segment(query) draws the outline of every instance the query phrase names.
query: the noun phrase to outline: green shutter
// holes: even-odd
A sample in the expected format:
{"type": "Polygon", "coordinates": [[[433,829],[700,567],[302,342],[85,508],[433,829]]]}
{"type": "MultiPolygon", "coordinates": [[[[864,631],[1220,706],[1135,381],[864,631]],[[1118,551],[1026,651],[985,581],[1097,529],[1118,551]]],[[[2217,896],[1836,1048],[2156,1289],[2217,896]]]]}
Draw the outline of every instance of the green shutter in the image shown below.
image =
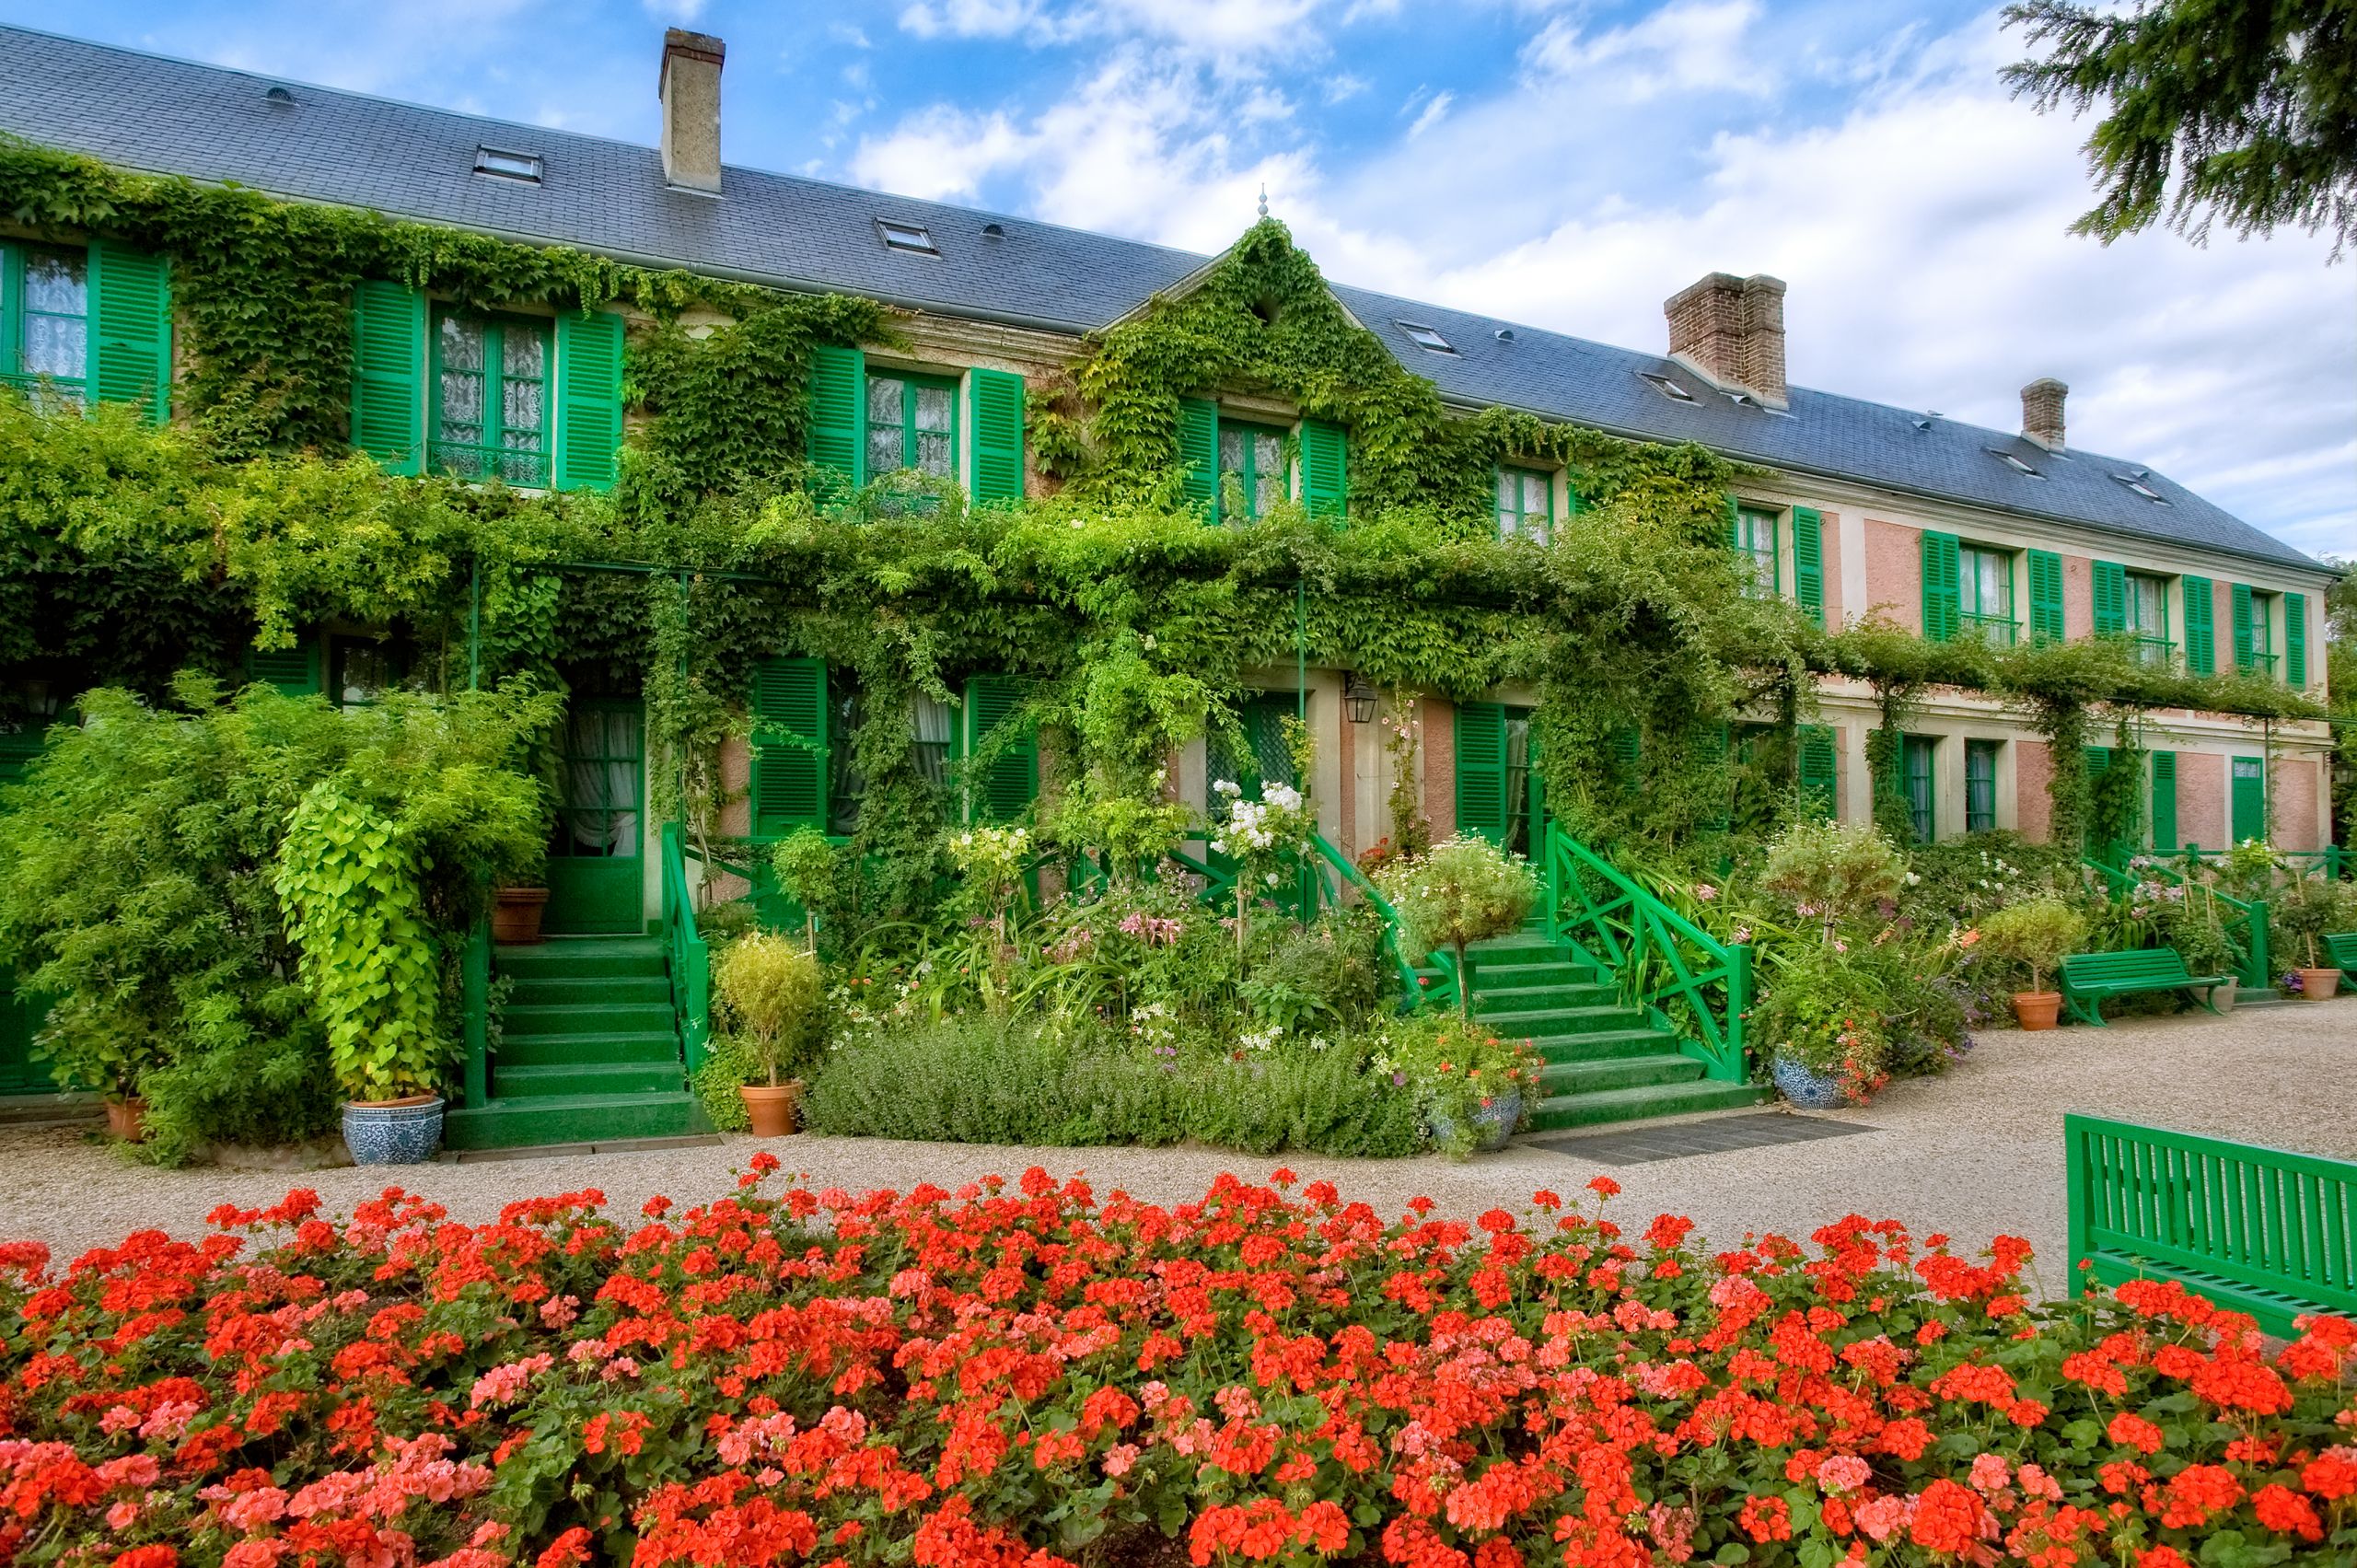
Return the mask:
{"type": "Polygon", "coordinates": [[[1798,727],[1799,782],[1804,796],[1811,802],[1812,813],[1819,819],[1831,820],[1839,816],[1839,752],[1833,729],[1826,726],[1807,725],[1798,727]]]}
{"type": "Polygon", "coordinates": [[[32,761],[43,749],[46,732],[39,727],[12,732],[0,732],[0,785],[20,783],[32,761]]]}
{"type": "Polygon", "coordinates": [[[1184,497],[1190,503],[1215,509],[1219,494],[1217,405],[1209,399],[1183,398],[1178,400],[1178,459],[1185,470],[1184,497]]]}
{"type": "Polygon", "coordinates": [[[1305,506],[1310,517],[1341,518],[1347,514],[1347,437],[1341,427],[1325,421],[1305,420],[1300,426],[1300,457],[1305,506]]]}
{"type": "Polygon", "coordinates": [[[1822,515],[1817,509],[1797,506],[1794,512],[1795,598],[1801,609],[1821,627],[1825,624],[1824,601],[1824,576],[1822,560],[1822,515]]]}
{"type": "Polygon", "coordinates": [[[366,280],[356,286],[354,301],[354,374],[351,435],[352,445],[372,456],[389,473],[414,476],[423,470],[427,299],[422,291],[404,285],[366,280]]]}
{"type": "Polygon", "coordinates": [[[100,240],[90,247],[88,264],[88,383],[96,399],[104,401],[140,403],[151,423],[160,424],[168,417],[171,374],[171,319],[166,260],[100,240]]]}
{"type": "Polygon", "coordinates": [[[1503,845],[1508,824],[1506,727],[1504,708],[1494,703],[1458,703],[1455,716],[1456,823],[1458,833],[1477,833],[1503,845]]]}
{"type": "Polygon", "coordinates": [[[1922,635],[1928,640],[1943,641],[1955,637],[1961,624],[1959,541],[1955,535],[1926,530],[1922,536],[1922,635]]]}
{"type": "Polygon", "coordinates": [[[610,491],[615,482],[623,428],[622,396],[623,321],[619,315],[602,311],[584,313],[567,311],[555,319],[555,401],[552,475],[554,488],[610,491]]]}
{"type": "Polygon", "coordinates": [[[2182,578],[2187,667],[2189,673],[2203,677],[2215,672],[2214,592],[2212,582],[2206,577],[2188,576],[2182,578]]]}
{"type": "Polygon", "coordinates": [[[319,642],[316,637],[307,637],[294,648],[250,651],[247,656],[247,672],[250,681],[273,685],[284,695],[297,697],[318,694],[323,691],[319,642]]]}
{"type": "Polygon", "coordinates": [[[2061,642],[2066,636],[2062,565],[2059,552],[2033,550],[2026,552],[2030,598],[2030,631],[2033,643],[2061,642]]]}
{"type": "Polygon", "coordinates": [[[2235,842],[2266,839],[2266,787],[2264,758],[2229,758],[2230,773],[2231,832],[2235,842]]]}
{"type": "Polygon", "coordinates": [[[784,833],[805,826],[824,830],[827,820],[828,740],[826,666],[821,659],[767,657],[756,665],[752,696],[752,757],[749,786],[751,831],[759,836],[784,833]]]}
{"type": "Polygon", "coordinates": [[[2174,751],[2157,750],[2151,753],[2151,848],[2157,853],[2174,853],[2178,848],[2177,816],[2177,760],[2174,751]]]}
{"type": "Polygon", "coordinates": [[[810,421],[806,448],[812,465],[831,472],[854,488],[865,482],[865,372],[863,350],[821,345],[813,349],[808,385],[810,421]]]}
{"type": "Polygon", "coordinates": [[[976,368],[969,374],[972,416],[970,496],[974,504],[1023,499],[1025,484],[1024,446],[1025,385],[1023,377],[1004,371],[976,368]]]}
{"type": "MultiPolygon", "coordinates": [[[[1019,818],[1037,796],[1039,786],[1039,758],[1036,736],[1027,726],[1022,734],[999,749],[970,791],[970,819],[1002,823],[1019,818]]],[[[978,756],[994,731],[1019,714],[1023,690],[1018,682],[1004,676],[976,676],[966,683],[961,718],[962,756],[978,756]]]]}
{"type": "Polygon", "coordinates": [[[2307,684],[2307,669],[2305,642],[2305,613],[2306,598],[2305,593],[2286,593],[2282,598],[2284,626],[2285,679],[2293,691],[2304,691],[2307,684]]]}
{"type": "Polygon", "coordinates": [[[2255,668],[2255,654],[2253,627],[2252,589],[2247,584],[2234,584],[2232,587],[2232,633],[2236,670],[2247,671],[2255,668]]]}
{"type": "Polygon", "coordinates": [[[2092,565],[2093,631],[2098,635],[2123,633],[2126,629],[2125,591],[2125,567],[2118,563],[2096,561],[2092,565]]]}

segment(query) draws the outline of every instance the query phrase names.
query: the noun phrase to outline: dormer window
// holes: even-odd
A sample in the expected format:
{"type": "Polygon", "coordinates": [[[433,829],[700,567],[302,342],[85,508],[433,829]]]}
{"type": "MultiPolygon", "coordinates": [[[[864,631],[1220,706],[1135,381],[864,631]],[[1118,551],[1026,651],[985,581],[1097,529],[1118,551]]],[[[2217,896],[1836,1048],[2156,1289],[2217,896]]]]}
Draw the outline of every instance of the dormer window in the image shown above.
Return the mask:
{"type": "Polygon", "coordinates": [[[940,251],[924,226],[881,218],[875,221],[877,233],[888,249],[910,253],[938,256],[940,251]]]}
{"type": "Polygon", "coordinates": [[[1395,321],[1396,325],[1419,347],[1432,353],[1454,355],[1457,352],[1442,333],[1433,327],[1406,321],[1395,321]]]}
{"type": "Polygon", "coordinates": [[[1640,373],[1641,378],[1652,385],[1664,395],[1675,401],[1690,404],[1696,401],[1694,395],[1679,383],[1666,376],[1649,373],[1640,373]]]}
{"type": "Polygon", "coordinates": [[[2165,505],[2170,504],[2167,499],[2146,482],[2146,471],[2141,470],[2135,472],[2113,475],[2114,479],[2133,493],[2154,503],[2165,505]]]}
{"type": "Polygon", "coordinates": [[[540,184],[544,174],[541,156],[480,145],[474,165],[475,173],[527,183],[540,184]]]}
{"type": "Polygon", "coordinates": [[[1989,448],[1990,455],[1993,456],[2018,473],[2027,477],[2043,478],[2039,471],[2028,462],[2012,452],[1995,448],[1989,448]]]}

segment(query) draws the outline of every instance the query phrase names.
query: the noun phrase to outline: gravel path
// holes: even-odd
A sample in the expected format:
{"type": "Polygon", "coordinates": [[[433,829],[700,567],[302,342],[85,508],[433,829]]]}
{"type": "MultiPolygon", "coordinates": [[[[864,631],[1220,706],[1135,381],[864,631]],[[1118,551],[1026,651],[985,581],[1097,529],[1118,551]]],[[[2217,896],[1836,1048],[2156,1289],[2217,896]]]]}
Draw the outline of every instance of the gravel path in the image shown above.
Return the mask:
{"type": "MultiPolygon", "coordinates": [[[[1996,1030],[1950,1075],[1893,1086],[1868,1109],[1833,1114],[1869,1132],[1796,1144],[1614,1167],[1524,1141],[1502,1154],[1468,1162],[1262,1159],[1213,1149],[1027,1149],[799,1136],[769,1144],[789,1170],[854,1191],[1016,1174],[1031,1163],[1164,1202],[1197,1196],[1224,1169],[1259,1179],[1281,1163],[1394,1214],[1418,1193],[1461,1215],[1496,1205],[1517,1208],[1541,1186],[1570,1194],[1602,1169],[1624,1186],[1610,1213],[1631,1228],[1666,1210],[1690,1215],[1715,1244],[1733,1245],[1749,1232],[1773,1230],[1798,1237],[1848,1212],[1902,1219],[1920,1235],[1941,1229],[1976,1249],[1999,1231],[2024,1235],[2035,1244],[2046,1289],[2064,1288],[2062,1113],[2076,1109],[2319,1154],[2357,1156],[2357,1001],[2243,1010],[2222,1021],[2201,1013],[2035,1035],[1996,1030]]],[[[64,1258],[145,1226],[197,1235],[214,1204],[273,1202],[291,1186],[313,1186],[339,1212],[392,1180],[447,1203],[457,1219],[484,1219],[516,1198],[597,1186],[627,1216],[656,1192],[691,1202],[721,1193],[759,1145],[748,1137],[713,1146],[419,1167],[389,1175],[343,1168],[288,1174],[138,1167],[80,1130],[0,1129],[0,1237],[38,1237],[64,1258]]]]}

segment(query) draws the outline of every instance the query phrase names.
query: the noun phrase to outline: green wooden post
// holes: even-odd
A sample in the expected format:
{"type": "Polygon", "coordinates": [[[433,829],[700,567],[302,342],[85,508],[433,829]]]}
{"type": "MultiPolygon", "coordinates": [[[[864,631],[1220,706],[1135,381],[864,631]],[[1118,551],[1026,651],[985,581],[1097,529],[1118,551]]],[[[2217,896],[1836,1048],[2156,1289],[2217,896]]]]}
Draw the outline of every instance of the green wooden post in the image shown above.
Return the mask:
{"type": "Polygon", "coordinates": [[[462,960],[462,998],[465,1053],[463,1103],[469,1109],[481,1109],[489,1103],[488,1073],[488,995],[490,981],[491,945],[487,922],[479,919],[469,935],[462,960]]]}
{"type": "Polygon", "coordinates": [[[1751,989],[1752,958],[1750,944],[1731,944],[1728,950],[1726,1049],[1713,1065],[1709,1076],[1722,1081],[1740,1081],[1747,1075],[1745,1036],[1745,1016],[1748,1009],[1751,989]]]}
{"type": "Polygon", "coordinates": [[[2074,1113],[2065,1116],[2067,1279],[2073,1282],[2073,1295],[2087,1291],[2094,1283],[2091,1278],[2083,1282],[2079,1263],[2090,1251],[2088,1230],[2089,1197],[2086,1165],[2089,1144],[2094,1134],[2074,1113]]]}
{"type": "Polygon", "coordinates": [[[470,565],[469,636],[469,689],[472,691],[480,688],[481,658],[481,591],[480,561],[478,556],[470,565]]]}
{"type": "Polygon", "coordinates": [[[2273,983],[2270,946],[2270,905],[2266,900],[2256,900],[2249,904],[2248,973],[2242,981],[2256,990],[2270,988],[2273,983]]]}

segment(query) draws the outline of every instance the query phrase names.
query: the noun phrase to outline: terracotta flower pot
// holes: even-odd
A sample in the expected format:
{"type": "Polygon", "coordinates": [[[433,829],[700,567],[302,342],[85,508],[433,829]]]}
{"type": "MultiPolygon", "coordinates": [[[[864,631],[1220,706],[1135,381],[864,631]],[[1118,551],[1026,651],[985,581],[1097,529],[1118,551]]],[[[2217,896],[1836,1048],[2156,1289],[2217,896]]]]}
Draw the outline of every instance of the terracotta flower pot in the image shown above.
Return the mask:
{"type": "Polygon", "coordinates": [[[110,1136],[127,1143],[138,1143],[144,1139],[144,1113],[146,1106],[144,1098],[136,1097],[116,1098],[110,1097],[104,1101],[110,1136]]]}
{"type": "Polygon", "coordinates": [[[2042,1030],[2055,1028],[2063,999],[2058,992],[2017,993],[2013,996],[2013,1005],[2019,1027],[2025,1030],[2042,1030]]]}
{"type": "Polygon", "coordinates": [[[2304,999],[2314,1001],[2327,1000],[2335,996],[2341,971],[2336,969],[2303,969],[2297,970],[2301,982],[2301,993],[2304,999]]]}
{"type": "Polygon", "coordinates": [[[795,1131],[797,1104],[803,1085],[796,1079],[781,1085],[751,1084],[740,1086],[739,1093],[748,1113],[753,1135],[765,1138],[787,1136],[795,1131]]]}
{"type": "Polygon", "coordinates": [[[507,887],[497,889],[492,922],[493,940],[500,945],[528,945],[540,942],[542,917],[550,893],[544,888],[507,887]]]}

